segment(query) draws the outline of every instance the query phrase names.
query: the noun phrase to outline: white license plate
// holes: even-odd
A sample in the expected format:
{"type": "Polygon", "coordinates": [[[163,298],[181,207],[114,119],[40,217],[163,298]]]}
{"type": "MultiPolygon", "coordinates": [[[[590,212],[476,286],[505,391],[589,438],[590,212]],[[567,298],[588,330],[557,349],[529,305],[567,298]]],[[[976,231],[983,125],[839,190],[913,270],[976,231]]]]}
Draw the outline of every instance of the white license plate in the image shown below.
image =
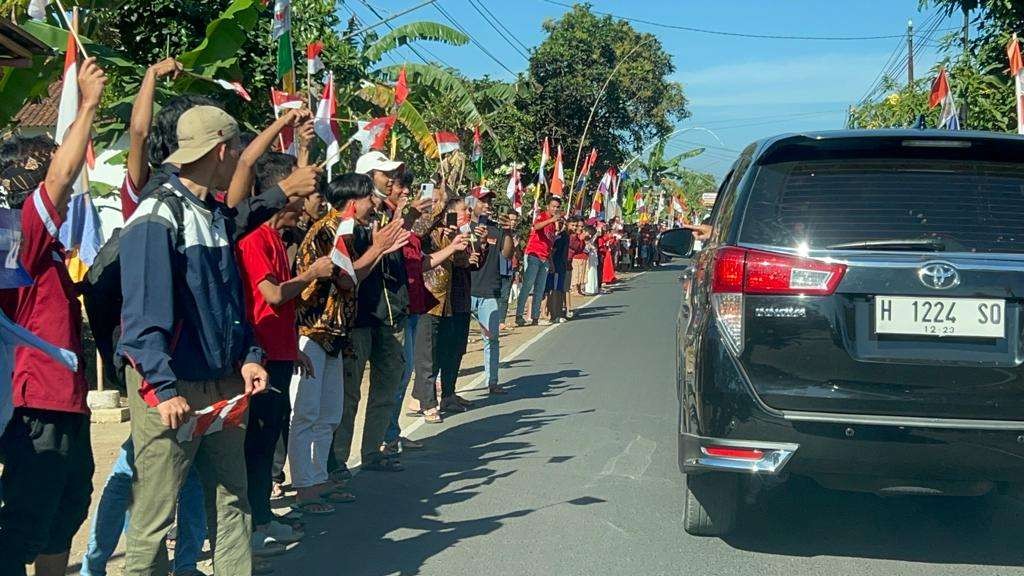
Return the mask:
{"type": "Polygon", "coordinates": [[[947,336],[997,338],[1005,338],[1005,300],[995,299],[943,298],[887,296],[875,296],[875,332],[882,334],[922,335],[942,337],[947,336]]]}

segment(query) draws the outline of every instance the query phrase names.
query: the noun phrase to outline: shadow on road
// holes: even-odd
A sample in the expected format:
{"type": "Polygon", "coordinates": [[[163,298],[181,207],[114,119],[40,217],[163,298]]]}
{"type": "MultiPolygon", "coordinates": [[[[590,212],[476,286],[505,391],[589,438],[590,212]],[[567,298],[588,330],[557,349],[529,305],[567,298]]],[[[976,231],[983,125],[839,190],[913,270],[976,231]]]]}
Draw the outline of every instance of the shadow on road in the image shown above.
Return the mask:
{"type": "MultiPolygon", "coordinates": [[[[498,472],[496,463],[537,457],[532,443],[522,439],[542,428],[571,414],[552,413],[539,409],[525,409],[474,419],[472,414],[451,417],[438,427],[441,431],[425,439],[427,449],[403,454],[406,471],[399,473],[361,472],[350,484],[360,501],[327,518],[308,518],[307,535],[299,549],[274,562],[279,574],[335,574],[356,575],[417,574],[431,558],[463,541],[498,530],[507,520],[527,516],[537,510],[518,506],[519,499],[508,497],[505,513],[481,517],[464,517],[466,508],[456,506],[480,495],[486,490],[491,505],[500,488],[487,488],[515,474],[517,470],[498,472]],[[350,546],[358,541],[358,550],[350,546]]],[[[520,377],[508,382],[509,396],[487,398],[481,405],[509,402],[524,398],[540,398],[563,393],[572,387],[570,380],[584,375],[578,370],[562,370],[557,372],[520,377]]],[[[581,506],[604,502],[600,498],[585,497],[548,506],[581,506]]],[[[567,458],[546,458],[546,465],[560,465],[572,459],[567,458]]]]}
{"type": "Polygon", "coordinates": [[[727,543],[739,549],[763,553],[804,557],[835,556],[898,560],[914,562],[1018,566],[1024,565],[1024,551],[1019,542],[1024,525],[1024,503],[1006,497],[992,496],[980,498],[916,497],[881,497],[869,494],[833,491],[822,488],[813,481],[795,478],[786,485],[769,493],[743,514],[736,534],[727,538],[727,543]]]}

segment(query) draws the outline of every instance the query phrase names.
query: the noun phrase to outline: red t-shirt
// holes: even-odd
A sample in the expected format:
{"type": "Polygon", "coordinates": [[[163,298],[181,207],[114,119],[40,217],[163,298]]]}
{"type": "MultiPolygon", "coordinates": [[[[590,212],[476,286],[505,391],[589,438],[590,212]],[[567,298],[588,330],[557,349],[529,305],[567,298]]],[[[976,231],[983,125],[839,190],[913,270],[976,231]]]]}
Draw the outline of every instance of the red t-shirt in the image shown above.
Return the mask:
{"type": "Polygon", "coordinates": [[[138,192],[135,185],[132,181],[130,175],[126,172],[120,191],[120,198],[123,218],[126,222],[138,207],[139,201],[138,192]]]}
{"type": "MultiPolygon", "coordinates": [[[[555,225],[553,221],[552,223],[539,230],[532,228],[524,252],[528,256],[532,255],[541,260],[549,260],[555,235],[555,225]]],[[[540,222],[549,218],[547,212],[540,212],[534,222],[540,222]]]]}
{"type": "Polygon", "coordinates": [[[244,287],[248,319],[253,326],[258,344],[265,350],[267,360],[280,361],[297,361],[298,341],[294,301],[289,301],[275,307],[268,304],[259,289],[259,284],[271,276],[279,282],[284,282],[292,278],[285,247],[279,233],[267,224],[263,224],[237,242],[236,254],[244,287]]]}
{"type": "Polygon", "coordinates": [[[413,233],[409,238],[409,242],[403,248],[403,257],[406,269],[409,304],[409,314],[414,315],[424,314],[438,304],[438,300],[426,288],[423,276],[423,256],[421,239],[413,233]]]}
{"type": "Polygon", "coordinates": [[[38,349],[22,346],[16,348],[13,380],[13,406],[85,414],[89,413],[86,401],[88,385],[84,375],[84,365],[81,341],[82,314],[78,295],[65,264],[65,252],[57,237],[62,221],[42,183],[26,201],[22,210],[22,239],[19,255],[23,267],[34,280],[32,285],[18,289],[16,310],[12,319],[49,343],[73,351],[79,358],[79,371],[74,373],[38,349]]]}

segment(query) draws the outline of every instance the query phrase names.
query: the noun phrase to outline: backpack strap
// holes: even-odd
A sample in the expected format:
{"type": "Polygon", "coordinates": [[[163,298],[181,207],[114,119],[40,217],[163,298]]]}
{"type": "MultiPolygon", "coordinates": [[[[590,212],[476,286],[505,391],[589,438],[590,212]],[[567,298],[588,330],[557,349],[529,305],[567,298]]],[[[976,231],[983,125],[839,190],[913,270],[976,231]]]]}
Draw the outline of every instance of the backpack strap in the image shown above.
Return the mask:
{"type": "Polygon", "coordinates": [[[177,231],[174,242],[175,248],[180,248],[184,243],[184,212],[183,199],[174,189],[170,183],[165,183],[154,192],[155,200],[165,205],[169,208],[177,223],[177,231]]]}

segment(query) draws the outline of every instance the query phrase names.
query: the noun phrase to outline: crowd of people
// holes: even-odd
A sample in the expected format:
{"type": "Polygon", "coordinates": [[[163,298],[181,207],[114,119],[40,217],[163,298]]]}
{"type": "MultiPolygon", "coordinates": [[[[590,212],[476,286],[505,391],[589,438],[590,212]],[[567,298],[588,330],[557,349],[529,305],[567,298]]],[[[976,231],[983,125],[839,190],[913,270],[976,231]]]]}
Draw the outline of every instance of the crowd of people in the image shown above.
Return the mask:
{"type": "MultiPolygon", "coordinates": [[[[263,559],[302,539],[304,517],[329,514],[357,499],[348,487],[350,454],[366,371],[369,381],[358,445],[362,471],[400,472],[402,451],[422,446],[402,435],[398,420],[403,411],[432,425],[473,406],[455,391],[472,324],[482,334],[485,378],[490,395],[507,394],[499,375],[500,341],[513,297],[516,325],[548,324],[573,318],[575,296],[597,294],[616,280],[616,268],[646,264],[652,257],[643,233],[620,225],[568,218],[557,196],[531,216],[526,243],[519,242],[520,214],[494,209],[494,194],[482,185],[462,194],[438,175],[414,175],[406,164],[374,150],[360,156],[352,171],[327,178],[311,161],[312,117],[307,109],[288,110],[259,134],[247,134],[216,102],[200,96],[177,96],[153,114],[157,81],[181,72],[181,65],[170,58],[148,69],[134,103],[126,172],[120,193],[124,226],[103,248],[115,273],[116,297],[101,308],[119,325],[109,349],[114,373],[127,392],[132,427],[99,497],[80,574],[102,575],[123,534],[126,575],[196,575],[199,554],[208,538],[217,576],[248,575],[272,571],[263,559]],[[285,471],[296,494],[290,514],[274,514],[270,502],[283,494],[285,471]],[[295,156],[274,147],[284,129],[293,129],[298,144],[295,156]],[[173,527],[173,565],[166,544],[173,527]],[[411,381],[411,401],[403,405],[411,381]]],[[[41,342],[19,346],[2,371],[12,378],[0,390],[0,499],[0,575],[25,574],[28,563],[42,576],[66,573],[72,539],[88,516],[94,471],[82,339],[81,294],[99,287],[72,282],[58,231],[66,217],[74,182],[85,161],[90,133],[107,78],[94,59],[85,59],[78,76],[81,100],[77,118],[59,146],[47,137],[13,137],[0,145],[0,179],[8,205],[21,210],[20,263],[33,279],[32,285],[0,292],[2,312],[41,342]]]]}

